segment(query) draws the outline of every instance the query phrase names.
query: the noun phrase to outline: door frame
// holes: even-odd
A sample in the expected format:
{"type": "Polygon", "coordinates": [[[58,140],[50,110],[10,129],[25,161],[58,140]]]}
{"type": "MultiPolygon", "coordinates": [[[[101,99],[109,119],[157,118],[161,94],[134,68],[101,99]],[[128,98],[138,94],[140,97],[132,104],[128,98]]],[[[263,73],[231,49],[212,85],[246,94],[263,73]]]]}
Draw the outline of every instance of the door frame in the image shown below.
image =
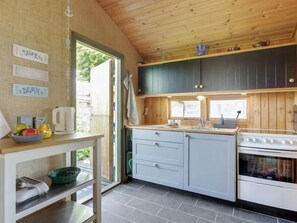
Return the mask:
{"type": "MultiPolygon", "coordinates": [[[[71,101],[72,106],[76,107],[76,47],[76,42],[79,41],[85,43],[89,46],[94,48],[96,50],[102,51],[102,53],[110,55],[112,57],[116,58],[120,61],[120,65],[118,65],[120,72],[117,72],[116,83],[115,82],[116,90],[116,105],[117,111],[116,120],[116,125],[115,129],[117,137],[116,145],[117,169],[116,176],[119,176],[114,180],[121,182],[123,181],[124,176],[123,172],[124,170],[123,166],[124,162],[122,161],[124,156],[122,146],[124,141],[123,111],[123,93],[122,95],[123,89],[122,78],[124,75],[124,55],[107,47],[88,38],[84,36],[72,31],[71,34],[71,59],[70,64],[71,68],[71,79],[70,83],[71,101]]],[[[76,159],[75,154],[72,154],[71,160],[73,165],[76,165],[76,159]]],[[[76,119],[75,121],[75,127],[76,125],[76,119]]]]}

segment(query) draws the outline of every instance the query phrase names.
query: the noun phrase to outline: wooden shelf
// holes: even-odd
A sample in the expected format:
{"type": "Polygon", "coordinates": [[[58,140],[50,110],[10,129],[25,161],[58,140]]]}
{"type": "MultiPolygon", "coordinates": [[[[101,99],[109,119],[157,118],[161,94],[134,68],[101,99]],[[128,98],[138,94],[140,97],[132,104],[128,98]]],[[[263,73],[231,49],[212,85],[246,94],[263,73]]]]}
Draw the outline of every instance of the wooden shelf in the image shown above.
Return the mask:
{"type": "Polygon", "coordinates": [[[39,210],[64,198],[65,197],[70,195],[88,186],[93,184],[95,182],[93,177],[92,174],[87,173],[85,172],[81,172],[78,176],[76,181],[72,183],[62,185],[52,184],[50,178],[46,176],[39,178],[41,180],[47,183],[48,184],[50,188],[46,196],[42,196],[34,199],[34,198],[30,201],[19,204],[16,205],[16,219],[20,219],[32,212],[35,211],[39,210]]]}
{"type": "Polygon", "coordinates": [[[201,56],[197,56],[185,58],[171,60],[156,62],[151,63],[139,64],[138,67],[143,67],[148,66],[161,64],[175,62],[188,60],[197,59],[207,58],[214,57],[230,55],[234,54],[238,54],[242,53],[255,51],[269,49],[275,48],[288,46],[297,45],[297,42],[290,42],[292,43],[288,43],[276,45],[271,45],[264,47],[254,48],[238,50],[237,51],[223,52],[212,54],[208,54],[201,56]]]}
{"type": "Polygon", "coordinates": [[[34,222],[51,223],[57,222],[62,223],[73,223],[92,222],[95,218],[96,216],[93,211],[92,208],[76,203],[72,201],[67,201],[69,202],[60,202],[34,214],[18,221],[16,222],[21,223],[30,223],[34,222]]]}

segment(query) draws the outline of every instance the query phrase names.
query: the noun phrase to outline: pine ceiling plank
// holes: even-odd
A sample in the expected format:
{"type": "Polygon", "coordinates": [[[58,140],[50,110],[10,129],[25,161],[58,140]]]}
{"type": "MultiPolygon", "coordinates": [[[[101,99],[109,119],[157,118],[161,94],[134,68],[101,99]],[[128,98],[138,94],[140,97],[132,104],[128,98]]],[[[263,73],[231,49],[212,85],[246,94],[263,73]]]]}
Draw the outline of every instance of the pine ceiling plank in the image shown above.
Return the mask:
{"type": "Polygon", "coordinates": [[[220,51],[224,51],[228,48],[237,44],[243,47],[250,47],[257,41],[269,39],[274,44],[279,42],[290,41],[294,38],[296,32],[297,20],[297,0],[271,0],[267,1],[251,0],[96,0],[115,22],[146,61],[151,60],[162,60],[166,57],[174,58],[178,57],[183,58],[186,56],[195,54],[195,46],[200,42],[204,42],[210,45],[209,52],[220,51]]]}

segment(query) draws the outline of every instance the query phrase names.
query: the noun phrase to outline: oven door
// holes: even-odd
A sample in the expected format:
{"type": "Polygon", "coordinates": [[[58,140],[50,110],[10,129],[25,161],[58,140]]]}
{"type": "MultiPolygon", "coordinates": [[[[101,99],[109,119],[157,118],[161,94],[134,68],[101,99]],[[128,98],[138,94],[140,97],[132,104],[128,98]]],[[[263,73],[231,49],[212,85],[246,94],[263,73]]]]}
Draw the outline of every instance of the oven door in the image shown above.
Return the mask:
{"type": "Polygon", "coordinates": [[[238,179],[241,180],[258,183],[290,188],[297,189],[297,151],[290,151],[274,150],[258,148],[242,147],[238,146],[238,179]]]}

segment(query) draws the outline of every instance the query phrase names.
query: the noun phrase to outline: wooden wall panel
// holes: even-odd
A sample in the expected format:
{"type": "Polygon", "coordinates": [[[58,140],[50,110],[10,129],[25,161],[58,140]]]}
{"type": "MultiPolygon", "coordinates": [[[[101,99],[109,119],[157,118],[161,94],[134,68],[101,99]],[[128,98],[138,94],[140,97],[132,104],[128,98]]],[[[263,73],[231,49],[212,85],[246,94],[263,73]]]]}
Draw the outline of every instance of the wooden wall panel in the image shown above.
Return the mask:
{"type": "MultiPolygon", "coordinates": [[[[281,129],[293,130],[293,107],[296,100],[297,94],[294,92],[272,92],[270,93],[262,93],[252,94],[248,96],[249,100],[249,108],[248,121],[239,122],[238,127],[243,128],[270,129],[276,129],[283,130],[281,129]]],[[[162,124],[166,123],[169,116],[168,109],[168,98],[145,98],[144,103],[145,107],[149,108],[149,113],[145,116],[145,120],[143,124],[162,124]],[[161,108],[167,108],[162,110],[161,108]]],[[[188,125],[196,125],[200,123],[196,120],[184,120],[181,124],[188,125]]],[[[202,107],[202,111],[208,112],[207,111],[205,103],[201,103],[202,107]]],[[[207,114],[203,114],[203,117],[207,117],[207,114]]],[[[218,96],[208,96],[209,98],[218,96]]]]}
{"type": "Polygon", "coordinates": [[[167,123],[168,115],[168,98],[161,97],[159,98],[146,98],[144,101],[144,108],[145,112],[146,110],[148,111],[144,118],[144,124],[165,124],[167,123]]]}

